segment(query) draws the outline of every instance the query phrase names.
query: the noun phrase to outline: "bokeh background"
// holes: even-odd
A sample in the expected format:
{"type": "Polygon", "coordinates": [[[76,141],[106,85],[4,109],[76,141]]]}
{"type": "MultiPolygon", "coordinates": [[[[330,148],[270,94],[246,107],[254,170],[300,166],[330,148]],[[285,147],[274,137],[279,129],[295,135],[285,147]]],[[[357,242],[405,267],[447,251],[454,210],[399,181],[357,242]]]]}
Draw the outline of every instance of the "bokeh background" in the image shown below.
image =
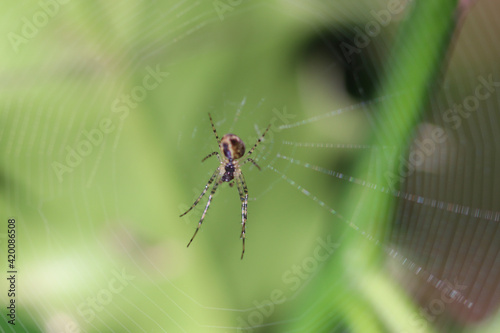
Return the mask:
{"type": "Polygon", "coordinates": [[[448,2],[456,9],[417,16],[414,1],[116,1],[40,0],[3,4],[0,25],[0,192],[2,269],[7,277],[7,219],[16,219],[16,326],[7,323],[8,281],[0,282],[1,332],[497,332],[499,327],[500,224],[500,136],[500,88],[498,4],[491,0],[448,2]],[[179,217],[199,195],[218,164],[215,156],[201,164],[201,159],[218,148],[207,113],[212,115],[219,134],[236,133],[250,148],[270,123],[271,129],[253,155],[262,171],[247,163],[243,168],[249,191],[246,254],[241,261],[241,210],[237,189],[223,184],[215,195],[203,225],[190,247],[186,248],[204,208],[206,198],[187,216],[179,217]],[[396,70],[406,85],[393,88],[391,69],[400,55],[412,64],[396,70]],[[411,105],[390,113],[393,100],[425,90],[411,105]],[[415,50],[407,43],[421,35],[444,35],[440,45],[431,40],[415,50]],[[409,128],[397,122],[410,114],[409,128]],[[435,52],[433,64],[419,62],[435,52]],[[419,73],[430,73],[429,79],[418,81],[419,73]]]}

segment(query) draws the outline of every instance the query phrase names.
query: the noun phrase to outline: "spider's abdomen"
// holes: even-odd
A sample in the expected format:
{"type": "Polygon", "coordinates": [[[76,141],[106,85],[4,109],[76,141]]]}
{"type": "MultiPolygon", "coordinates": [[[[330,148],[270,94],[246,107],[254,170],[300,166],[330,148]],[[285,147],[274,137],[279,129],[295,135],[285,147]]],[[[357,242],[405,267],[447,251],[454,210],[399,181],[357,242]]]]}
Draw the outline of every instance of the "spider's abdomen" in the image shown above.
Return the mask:
{"type": "Polygon", "coordinates": [[[228,163],[225,167],[225,172],[221,179],[224,182],[229,182],[234,179],[234,175],[235,169],[234,165],[232,163],[228,163]]]}
{"type": "Polygon", "coordinates": [[[237,135],[231,134],[227,134],[222,137],[220,144],[221,146],[220,148],[227,159],[231,160],[235,160],[241,158],[245,153],[245,146],[243,142],[237,135]]]}

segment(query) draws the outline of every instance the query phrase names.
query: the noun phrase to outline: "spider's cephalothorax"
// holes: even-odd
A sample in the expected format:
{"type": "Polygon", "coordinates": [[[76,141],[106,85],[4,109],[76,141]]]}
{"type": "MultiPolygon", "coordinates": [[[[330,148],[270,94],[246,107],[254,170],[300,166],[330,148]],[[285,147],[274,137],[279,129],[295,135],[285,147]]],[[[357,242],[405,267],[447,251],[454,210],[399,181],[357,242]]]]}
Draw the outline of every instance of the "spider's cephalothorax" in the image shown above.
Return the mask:
{"type": "MultiPolygon", "coordinates": [[[[243,243],[243,248],[241,257],[242,259],[245,251],[245,235],[247,215],[248,191],[244,177],[241,171],[238,159],[242,158],[245,154],[245,146],[243,142],[237,135],[231,134],[224,135],[220,141],[210,114],[209,115],[211,125],[219,146],[220,152],[212,152],[203,159],[202,162],[215,154],[219,158],[220,164],[209,180],[201,194],[187,211],[179,216],[183,216],[196,206],[205,194],[211,184],[214,183],[204,210],[195,232],[187,246],[189,246],[199,230],[218,186],[224,182],[232,182],[228,185],[233,185],[233,179],[236,182],[242,206],[242,229],[240,237],[243,243]]],[[[261,136],[246,155],[251,155],[255,149],[262,140],[270,127],[270,124],[261,136]]],[[[241,165],[251,162],[260,170],[260,168],[252,158],[247,158],[241,165]]]]}

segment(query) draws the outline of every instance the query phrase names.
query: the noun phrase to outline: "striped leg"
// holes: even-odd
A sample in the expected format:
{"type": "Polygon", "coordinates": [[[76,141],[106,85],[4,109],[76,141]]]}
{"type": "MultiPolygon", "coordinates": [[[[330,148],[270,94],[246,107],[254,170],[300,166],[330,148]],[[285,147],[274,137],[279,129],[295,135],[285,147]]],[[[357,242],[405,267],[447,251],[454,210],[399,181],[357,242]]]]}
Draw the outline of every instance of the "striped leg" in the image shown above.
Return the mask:
{"type": "Polygon", "coordinates": [[[237,185],[240,197],[240,200],[242,204],[241,208],[242,212],[242,230],[240,236],[242,240],[242,252],[241,259],[243,259],[243,257],[245,250],[246,226],[247,214],[248,194],[248,190],[242,173],[238,173],[240,174],[237,177],[237,185]]]}
{"type": "Polygon", "coordinates": [[[258,169],[260,171],[261,169],[259,165],[251,158],[249,158],[243,162],[243,165],[249,162],[250,162],[255,165],[258,169]]]}
{"type": "Polygon", "coordinates": [[[250,150],[247,154],[247,156],[251,155],[256,148],[263,139],[266,134],[270,128],[271,126],[271,124],[270,123],[262,135],[257,141],[253,147],[250,150]]]}
{"type": "Polygon", "coordinates": [[[206,205],[203,213],[200,220],[197,228],[194,234],[188,244],[187,247],[189,247],[189,246],[195,237],[200,228],[203,221],[205,217],[207,211],[209,207],[213,196],[217,189],[217,188],[222,182],[220,179],[220,177],[217,177],[210,194],[206,205]]]}
{"type": "Polygon", "coordinates": [[[205,194],[209,187],[220,172],[218,167],[217,169],[211,177],[206,185],[204,189],[200,195],[195,201],[193,204],[187,211],[180,215],[180,217],[184,216],[196,206],[205,194]]]}
{"type": "Polygon", "coordinates": [[[209,154],[203,158],[201,162],[203,162],[207,159],[214,155],[218,155],[217,156],[220,161],[220,157],[218,152],[213,152],[209,154]]]}
{"type": "Polygon", "coordinates": [[[218,136],[217,132],[210,113],[208,113],[210,119],[211,125],[217,141],[218,145],[220,145],[220,140],[218,136]]]}

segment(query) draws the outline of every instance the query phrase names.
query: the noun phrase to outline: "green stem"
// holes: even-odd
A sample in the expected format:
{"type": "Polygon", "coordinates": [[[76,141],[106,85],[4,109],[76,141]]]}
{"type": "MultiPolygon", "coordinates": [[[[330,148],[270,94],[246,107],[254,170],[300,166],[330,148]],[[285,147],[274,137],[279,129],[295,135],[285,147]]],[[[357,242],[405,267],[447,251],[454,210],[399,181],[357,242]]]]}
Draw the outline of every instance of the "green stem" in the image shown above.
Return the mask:
{"type": "MultiPolygon", "coordinates": [[[[364,238],[360,233],[364,232],[383,242],[384,236],[390,227],[395,197],[379,191],[381,186],[396,185],[404,179],[398,171],[401,158],[407,150],[409,140],[423,115],[423,108],[427,105],[429,96],[446,58],[455,24],[457,0],[438,1],[434,0],[415,1],[407,19],[402,24],[388,63],[389,67],[380,90],[380,96],[392,96],[377,110],[377,124],[374,130],[374,142],[381,146],[396,146],[397,153],[390,156],[377,156],[377,167],[374,172],[370,154],[361,157],[355,177],[378,185],[376,190],[354,184],[344,205],[345,215],[361,232],[355,232],[347,227],[341,247],[326,265],[306,301],[297,314],[298,319],[294,324],[294,328],[307,331],[329,331],[340,325],[365,333],[399,329],[410,331],[408,316],[413,313],[411,303],[405,301],[399,290],[380,267],[384,247],[364,238]],[[362,321],[373,317],[379,321],[365,326],[362,321]],[[387,177],[394,174],[398,182],[391,184],[387,177]],[[394,316],[390,316],[388,309],[394,310],[394,316]],[[382,290],[387,297],[379,297],[382,290]]],[[[336,224],[331,230],[332,235],[337,234],[340,227],[336,224]]]]}

